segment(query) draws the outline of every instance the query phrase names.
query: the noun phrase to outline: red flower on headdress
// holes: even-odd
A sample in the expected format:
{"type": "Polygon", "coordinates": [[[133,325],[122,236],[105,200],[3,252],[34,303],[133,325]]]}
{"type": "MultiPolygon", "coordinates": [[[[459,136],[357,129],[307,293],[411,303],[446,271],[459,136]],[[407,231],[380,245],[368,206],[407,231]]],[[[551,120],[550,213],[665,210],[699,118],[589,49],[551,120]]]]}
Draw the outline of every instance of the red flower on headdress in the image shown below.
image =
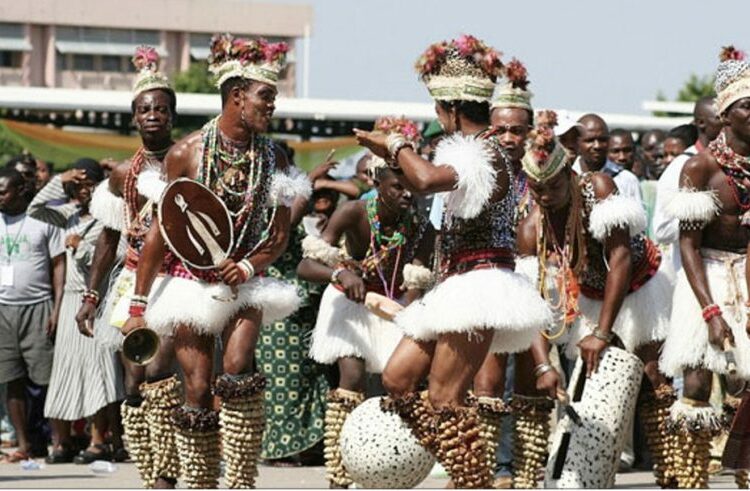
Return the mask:
{"type": "Polygon", "coordinates": [[[471,35],[463,34],[457,39],[453,42],[461,56],[470,57],[477,51],[481,44],[479,40],[471,35]]]}
{"type": "Polygon", "coordinates": [[[529,83],[527,69],[518,59],[514,58],[505,66],[505,74],[512,86],[520,89],[525,90],[529,83]]]}
{"type": "Polygon", "coordinates": [[[155,48],[145,45],[143,45],[136,48],[135,53],[132,59],[132,62],[138,72],[145,69],[154,70],[158,67],[159,56],[155,48]]]}
{"type": "Polygon", "coordinates": [[[264,39],[260,39],[259,42],[262,52],[266,62],[272,63],[284,58],[286,54],[289,50],[289,46],[286,42],[270,43],[264,39]]]}
{"type": "Polygon", "coordinates": [[[425,51],[418,59],[415,64],[415,68],[422,78],[438,71],[439,66],[445,61],[448,45],[445,41],[432,44],[425,51]]]}
{"type": "Polygon", "coordinates": [[[540,126],[537,121],[537,126],[529,133],[530,147],[530,151],[534,157],[535,160],[540,163],[546,162],[554,148],[555,142],[553,129],[550,127],[540,126]]]}
{"type": "Polygon", "coordinates": [[[720,60],[721,62],[733,60],[736,61],[742,61],[746,59],[746,55],[743,51],[736,49],[733,45],[729,45],[722,48],[720,55],[720,60]]]}

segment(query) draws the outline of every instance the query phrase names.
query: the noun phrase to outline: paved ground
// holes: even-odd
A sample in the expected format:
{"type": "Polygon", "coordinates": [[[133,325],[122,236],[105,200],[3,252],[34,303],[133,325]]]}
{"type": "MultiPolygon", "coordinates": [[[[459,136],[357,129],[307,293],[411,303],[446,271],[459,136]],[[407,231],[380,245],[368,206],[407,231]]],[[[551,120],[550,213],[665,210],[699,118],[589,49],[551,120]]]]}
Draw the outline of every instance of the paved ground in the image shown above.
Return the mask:
{"type": "MultiPolygon", "coordinates": [[[[49,465],[39,470],[22,470],[19,464],[0,464],[0,488],[140,488],[140,482],[133,464],[117,464],[117,470],[110,474],[96,474],[89,470],[87,466],[79,466],[72,464],[49,465]]],[[[261,467],[258,488],[326,488],[324,467],[288,468],[281,468],[261,467]]],[[[651,474],[643,472],[618,474],[616,487],[624,489],[645,488],[655,488],[651,474]]],[[[712,477],[710,484],[711,488],[735,488],[733,478],[730,474],[712,477]]],[[[447,481],[443,478],[429,477],[419,488],[443,488],[447,481]]]]}

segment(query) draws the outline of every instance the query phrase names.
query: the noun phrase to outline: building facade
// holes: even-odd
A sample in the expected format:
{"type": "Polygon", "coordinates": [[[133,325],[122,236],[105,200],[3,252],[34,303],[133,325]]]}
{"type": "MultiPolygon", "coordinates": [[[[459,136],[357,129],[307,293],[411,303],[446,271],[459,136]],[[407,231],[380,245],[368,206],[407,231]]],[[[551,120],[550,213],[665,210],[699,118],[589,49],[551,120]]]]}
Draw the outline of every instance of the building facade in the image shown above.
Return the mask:
{"type": "Polygon", "coordinates": [[[208,55],[210,38],[215,33],[230,32],[236,35],[262,36],[272,41],[285,41],[290,44],[289,63],[279,83],[279,94],[289,97],[295,96],[297,47],[296,39],[308,34],[312,23],[312,7],[304,5],[276,5],[234,0],[64,0],[36,0],[25,2],[4,2],[0,14],[0,85],[115,90],[130,90],[135,72],[130,61],[136,47],[144,43],[156,47],[162,58],[162,70],[171,75],[187,69],[193,62],[205,60],[208,55]]]}

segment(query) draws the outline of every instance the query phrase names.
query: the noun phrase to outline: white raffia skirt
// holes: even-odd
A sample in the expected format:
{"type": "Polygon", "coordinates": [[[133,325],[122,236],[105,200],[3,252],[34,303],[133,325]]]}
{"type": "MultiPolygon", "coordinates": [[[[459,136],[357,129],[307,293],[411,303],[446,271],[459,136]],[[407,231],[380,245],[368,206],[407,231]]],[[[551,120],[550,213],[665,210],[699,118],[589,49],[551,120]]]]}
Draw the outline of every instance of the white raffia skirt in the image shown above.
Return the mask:
{"type": "MultiPolygon", "coordinates": [[[[702,367],[717,373],[723,374],[727,373],[726,355],[708,342],[708,326],[702,316],[702,309],[694,294],[683,269],[678,273],[674,293],[670,329],[660,359],[659,367],[662,372],[673,377],[681,375],[684,369],[691,367],[702,367]]],[[[701,252],[709,288],[714,302],[721,307],[724,319],[733,332],[736,346],[733,350],[737,366],[737,375],[742,378],[750,378],[750,341],[745,331],[746,316],[744,310],[744,304],[748,296],[745,278],[745,255],[703,248],[701,252]]]]}
{"type": "MultiPolygon", "coordinates": [[[[123,267],[110,286],[104,304],[97,318],[94,329],[94,338],[98,345],[111,351],[117,351],[121,350],[124,337],[121,333],[121,329],[129,316],[130,299],[134,292],[135,284],[135,271],[123,267]]],[[[149,303],[154,299],[153,295],[163,280],[163,276],[156,276],[149,297],[149,303]]]]}
{"type": "Polygon", "coordinates": [[[396,316],[395,321],[405,334],[418,340],[430,341],[445,333],[475,333],[481,337],[483,330],[494,330],[490,351],[494,353],[512,353],[527,350],[537,333],[548,326],[553,320],[551,310],[529,281],[520,274],[501,268],[475,270],[449,277],[437,285],[420,299],[414,302],[396,316]]]}
{"type": "Polygon", "coordinates": [[[329,284],[321,299],[316,324],[312,334],[309,356],[318,363],[327,364],[335,363],[339,358],[354,357],[365,360],[367,372],[380,374],[404,334],[394,323],[381,318],[372,313],[362,304],[349,300],[344,293],[329,284]]]}
{"type": "MultiPolygon", "coordinates": [[[[621,340],[626,350],[632,353],[638,347],[649,342],[665,340],[669,327],[669,315],[672,297],[672,280],[669,273],[669,265],[663,260],[659,269],[639,290],[627,295],[615,320],[613,330],[621,340]]],[[[584,337],[592,332],[598,321],[603,303],[602,300],[591,299],[581,294],[578,301],[581,317],[569,328],[568,332],[553,340],[553,344],[566,345],[565,355],[572,360],[578,357],[577,343],[584,337]]],[[[538,279],[538,262],[536,257],[525,257],[516,261],[516,269],[536,285],[538,279]]],[[[549,267],[546,284],[554,302],[558,299],[554,277],[557,269],[553,266],[549,267]]],[[[557,320],[554,326],[559,326],[561,315],[556,313],[557,320]]],[[[557,327],[553,327],[553,334],[557,332],[557,327]]]]}
{"type": "Polygon", "coordinates": [[[298,309],[301,301],[294,286],[290,283],[267,277],[256,277],[238,287],[238,297],[232,301],[224,302],[213,297],[227,298],[231,295],[229,287],[221,283],[215,284],[165,275],[159,285],[152,287],[145,316],[146,325],[162,336],[171,335],[174,328],[178,325],[187,325],[198,333],[217,335],[221,334],[228,324],[244,309],[252,308],[262,311],[262,324],[267,324],[287,317],[298,309]]]}

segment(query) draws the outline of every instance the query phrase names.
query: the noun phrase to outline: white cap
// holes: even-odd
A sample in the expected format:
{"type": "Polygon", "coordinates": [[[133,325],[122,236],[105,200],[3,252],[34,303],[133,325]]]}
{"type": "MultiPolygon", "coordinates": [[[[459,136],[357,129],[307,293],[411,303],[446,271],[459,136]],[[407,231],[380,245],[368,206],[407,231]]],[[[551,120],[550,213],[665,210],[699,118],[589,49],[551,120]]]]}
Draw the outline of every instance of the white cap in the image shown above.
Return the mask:
{"type": "Polygon", "coordinates": [[[577,120],[571,116],[569,112],[565,110],[559,110],[561,111],[556,111],[557,115],[557,124],[554,128],[555,136],[559,137],[565,134],[573,128],[577,126],[581,126],[577,120]]]}

